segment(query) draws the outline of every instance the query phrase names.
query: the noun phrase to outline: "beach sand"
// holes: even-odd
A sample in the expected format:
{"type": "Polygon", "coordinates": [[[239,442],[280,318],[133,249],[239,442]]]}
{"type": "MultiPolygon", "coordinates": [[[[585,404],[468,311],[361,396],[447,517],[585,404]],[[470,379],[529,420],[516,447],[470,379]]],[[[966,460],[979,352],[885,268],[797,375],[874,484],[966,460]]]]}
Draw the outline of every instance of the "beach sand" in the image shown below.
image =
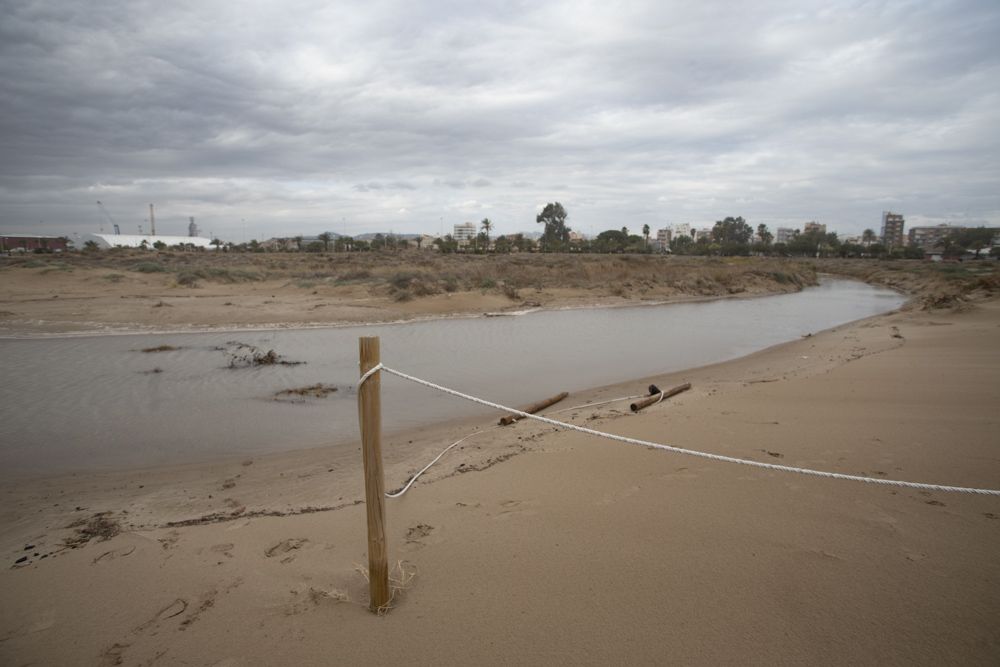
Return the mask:
{"type": "MultiPolygon", "coordinates": [[[[493,420],[440,425],[385,442],[387,489],[396,487],[445,445],[478,428],[485,432],[452,451],[401,499],[386,501],[390,559],[402,584],[389,613],[379,618],[367,610],[365,512],[359,471],[347,476],[328,449],[143,471],[93,473],[6,483],[0,521],[0,548],[10,565],[0,572],[0,663],[57,665],[546,664],[998,664],[1000,655],[1000,498],[911,490],[767,471],[622,444],[531,422],[493,430],[493,420]],[[63,539],[76,537],[78,548],[62,549],[63,539]]],[[[723,364],[578,393],[552,409],[643,392],[650,380],[663,388],[690,381],[693,389],[633,416],[624,402],[565,412],[557,416],[594,429],[736,457],[859,475],[1000,489],[1000,301],[993,298],[960,312],[907,310],[852,323],[723,364]]]]}

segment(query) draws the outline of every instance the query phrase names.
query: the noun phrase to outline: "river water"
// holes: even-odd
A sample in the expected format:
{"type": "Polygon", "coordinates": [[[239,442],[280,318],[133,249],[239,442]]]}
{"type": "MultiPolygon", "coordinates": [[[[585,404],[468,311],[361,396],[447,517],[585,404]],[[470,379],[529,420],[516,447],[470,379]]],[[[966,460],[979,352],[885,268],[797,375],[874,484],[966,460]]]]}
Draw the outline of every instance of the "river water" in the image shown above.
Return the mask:
{"type": "MultiPolygon", "coordinates": [[[[905,301],[899,294],[852,281],[829,280],[796,294],[671,305],[537,312],[514,317],[457,319],[337,328],[172,334],[143,334],[0,341],[3,382],[0,391],[0,471],[20,476],[78,470],[172,464],[357,441],[358,336],[381,336],[382,362],[405,372],[501,403],[524,404],[564,390],[573,391],[731,359],[829,327],[895,309],[905,301]],[[303,364],[228,368],[233,342],[274,350],[284,359],[303,364]],[[319,383],[338,387],[330,396],[296,403],[274,400],[275,392],[319,383]],[[160,345],[178,346],[176,351],[145,353],[139,350],[160,345]]],[[[384,431],[391,432],[491,411],[385,375],[382,382],[384,431]]]]}

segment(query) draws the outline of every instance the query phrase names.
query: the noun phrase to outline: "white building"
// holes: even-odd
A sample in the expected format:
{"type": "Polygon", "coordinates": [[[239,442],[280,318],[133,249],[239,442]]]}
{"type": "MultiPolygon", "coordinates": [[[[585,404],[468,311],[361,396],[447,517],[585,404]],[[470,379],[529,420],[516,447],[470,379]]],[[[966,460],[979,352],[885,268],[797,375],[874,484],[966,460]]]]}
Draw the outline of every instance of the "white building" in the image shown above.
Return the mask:
{"type": "Polygon", "coordinates": [[[786,244],[792,240],[798,232],[795,228],[788,228],[780,227],[776,229],[775,243],[786,244]]]}
{"type": "Polygon", "coordinates": [[[106,249],[117,247],[130,248],[138,248],[145,247],[152,249],[157,242],[161,242],[167,246],[184,245],[193,245],[197,248],[216,249],[211,244],[211,239],[202,237],[149,235],[113,234],[99,233],[95,234],[86,234],[81,237],[80,243],[84,244],[88,241],[93,241],[99,248],[106,249]]]}
{"type": "Polygon", "coordinates": [[[469,222],[465,223],[454,225],[453,239],[457,242],[459,247],[465,247],[469,245],[473,242],[477,235],[477,225],[474,223],[469,222]]]}
{"type": "Polygon", "coordinates": [[[693,236],[690,224],[686,223],[680,223],[672,226],[672,237],[685,236],[693,238],[693,236]]]}

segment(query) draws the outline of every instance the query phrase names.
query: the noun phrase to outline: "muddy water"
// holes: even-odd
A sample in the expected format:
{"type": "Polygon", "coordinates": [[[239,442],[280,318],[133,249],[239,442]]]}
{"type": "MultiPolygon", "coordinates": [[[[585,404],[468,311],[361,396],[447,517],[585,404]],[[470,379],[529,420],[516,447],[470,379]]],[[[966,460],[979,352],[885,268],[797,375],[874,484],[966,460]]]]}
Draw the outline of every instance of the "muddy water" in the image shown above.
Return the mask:
{"type": "MultiPolygon", "coordinates": [[[[564,390],[577,390],[731,359],[812,332],[897,308],[904,300],[898,294],[852,281],[830,280],[800,293],[755,299],[623,308],[538,312],[516,317],[461,319],[357,327],[249,332],[136,335],[0,341],[3,382],[0,391],[0,472],[21,476],[83,469],[112,468],[191,462],[232,455],[247,455],[334,444],[353,446],[358,437],[355,384],[358,373],[357,337],[380,335],[384,364],[504,404],[521,404],[564,390]],[[302,364],[228,368],[234,342],[275,350],[284,359],[302,364]],[[293,402],[275,400],[275,392],[319,383],[336,386],[338,390],[327,397],[293,402]],[[163,344],[180,349],[147,354],[139,350],[163,344]]],[[[384,429],[389,432],[489,411],[391,377],[383,377],[384,429]]]]}

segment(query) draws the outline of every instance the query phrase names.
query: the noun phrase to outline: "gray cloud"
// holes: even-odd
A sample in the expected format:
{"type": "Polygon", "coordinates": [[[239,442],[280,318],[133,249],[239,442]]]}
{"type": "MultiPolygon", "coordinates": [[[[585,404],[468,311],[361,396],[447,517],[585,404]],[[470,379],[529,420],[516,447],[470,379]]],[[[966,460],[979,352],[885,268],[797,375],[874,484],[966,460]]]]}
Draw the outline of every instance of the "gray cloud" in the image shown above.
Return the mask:
{"type": "Polygon", "coordinates": [[[1000,8],[994,2],[882,3],[663,3],[369,3],[361,7],[327,3],[107,2],[94,6],[52,0],[5,2],[0,42],[0,228],[9,231],[85,232],[100,224],[97,198],[128,225],[139,224],[151,200],[166,224],[195,215],[204,229],[237,240],[249,224],[257,235],[376,230],[428,231],[488,212],[500,233],[533,228],[539,205],[558,199],[569,209],[571,225],[586,231],[681,222],[704,224],[731,214],[770,224],[797,224],[816,218],[847,234],[876,225],[882,208],[900,210],[912,221],[974,220],[1000,224],[1000,104],[1000,60],[993,43],[1000,32],[1000,8]]]}

